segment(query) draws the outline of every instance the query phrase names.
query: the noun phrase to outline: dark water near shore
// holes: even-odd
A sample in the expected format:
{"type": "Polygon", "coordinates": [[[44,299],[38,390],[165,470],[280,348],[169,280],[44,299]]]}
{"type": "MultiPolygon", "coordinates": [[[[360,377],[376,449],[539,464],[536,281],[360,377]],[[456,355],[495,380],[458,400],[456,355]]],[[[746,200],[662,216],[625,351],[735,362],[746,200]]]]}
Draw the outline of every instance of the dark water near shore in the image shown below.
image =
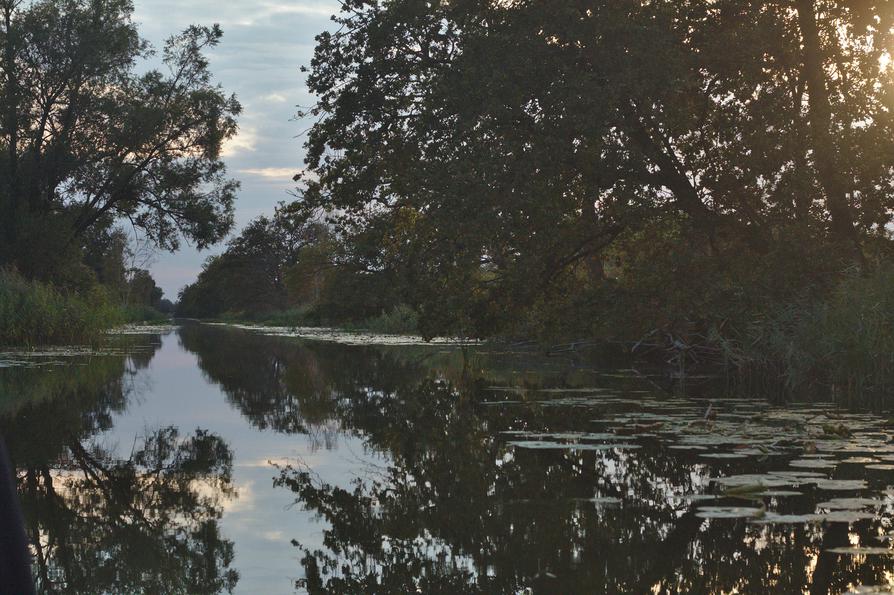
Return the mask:
{"type": "Polygon", "coordinates": [[[826,403],[776,408],[757,401],[693,398],[665,393],[633,370],[616,370],[579,355],[547,357],[489,347],[347,345],[190,324],[177,329],[111,337],[107,348],[92,352],[0,353],[0,426],[18,471],[18,487],[35,558],[34,570],[41,592],[90,593],[394,593],[812,593],[889,592],[894,580],[894,429],[885,413],[845,413],[826,403]]]}

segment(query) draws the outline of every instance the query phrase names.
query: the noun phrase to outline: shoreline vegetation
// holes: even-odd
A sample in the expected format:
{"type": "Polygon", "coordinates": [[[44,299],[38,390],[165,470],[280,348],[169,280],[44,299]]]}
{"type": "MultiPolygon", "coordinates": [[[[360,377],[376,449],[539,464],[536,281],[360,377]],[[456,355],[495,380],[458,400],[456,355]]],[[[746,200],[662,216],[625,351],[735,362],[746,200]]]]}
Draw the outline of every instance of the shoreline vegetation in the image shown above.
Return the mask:
{"type": "MultiPolygon", "coordinates": [[[[499,342],[532,344],[547,352],[554,353],[586,347],[619,346],[631,358],[664,365],[668,373],[680,379],[701,374],[725,377],[730,394],[768,397],[774,400],[832,398],[845,403],[889,395],[894,389],[894,268],[880,267],[871,274],[849,273],[842,276],[838,284],[819,297],[811,296],[752,312],[753,318],[739,322],[742,326],[722,328],[713,327],[708,333],[677,333],[667,330],[654,330],[641,335],[630,335],[631,325],[619,317],[609,319],[611,331],[585,338],[575,334],[566,318],[565,334],[544,334],[534,325],[517,334],[487,338],[499,342]]],[[[407,305],[399,305],[389,312],[356,323],[326,324],[306,309],[250,315],[232,313],[207,319],[224,323],[242,323],[274,327],[328,327],[341,331],[370,332],[380,334],[419,334],[418,313],[407,305]]],[[[580,321],[579,329],[587,329],[586,321],[580,321]]]]}
{"type": "Polygon", "coordinates": [[[378,334],[407,335],[421,335],[419,328],[418,315],[412,308],[404,304],[398,304],[390,310],[360,320],[329,323],[306,308],[296,308],[288,310],[253,314],[239,313],[224,313],[219,316],[197,320],[227,323],[250,324],[273,327],[293,327],[331,328],[346,332],[368,332],[378,334]]]}
{"type": "Polygon", "coordinates": [[[13,272],[0,270],[0,347],[32,347],[50,345],[93,344],[102,340],[108,330],[116,326],[131,323],[165,321],[170,317],[147,305],[123,305],[115,303],[107,289],[97,285],[84,292],[66,292],[46,283],[26,279],[13,272]]]}
{"type": "MultiPolygon", "coordinates": [[[[849,273],[820,299],[803,299],[768,309],[744,324],[745,333],[719,332],[686,334],[655,330],[640,336],[624,335],[631,329],[616,317],[613,332],[582,338],[565,325],[566,334],[544,334],[532,325],[522,333],[488,338],[508,343],[524,341],[544,350],[563,342],[569,345],[618,345],[633,359],[665,363],[669,374],[682,378],[703,374],[725,376],[731,393],[770,397],[779,400],[787,398],[831,397],[843,402],[853,402],[866,396],[885,396],[894,389],[894,268],[879,268],[871,274],[849,273]]],[[[0,271],[0,346],[30,346],[97,343],[114,327],[132,323],[168,321],[170,317],[147,305],[126,307],[114,303],[105,287],[95,286],[87,292],[64,292],[48,284],[27,280],[12,271],[0,271]]],[[[389,311],[357,321],[344,321],[329,324],[309,307],[252,314],[230,312],[217,317],[195,317],[203,322],[242,323],[273,327],[326,327],[345,332],[366,332],[388,335],[420,335],[419,314],[411,307],[400,303],[389,311]]]]}

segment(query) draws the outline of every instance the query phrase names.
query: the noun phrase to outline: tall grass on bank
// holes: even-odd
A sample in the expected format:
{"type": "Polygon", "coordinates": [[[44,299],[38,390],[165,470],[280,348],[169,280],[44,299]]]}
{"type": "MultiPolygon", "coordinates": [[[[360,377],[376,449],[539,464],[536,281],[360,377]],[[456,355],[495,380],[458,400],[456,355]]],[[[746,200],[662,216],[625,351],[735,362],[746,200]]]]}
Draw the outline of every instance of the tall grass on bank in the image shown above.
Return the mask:
{"type": "Polygon", "coordinates": [[[64,293],[49,285],[34,281],[29,281],[14,272],[0,270],[0,345],[13,346],[32,346],[52,344],[92,343],[98,340],[106,330],[122,322],[122,314],[119,308],[113,305],[102,288],[96,287],[84,294],[64,293]]]}
{"type": "Polygon", "coordinates": [[[156,324],[171,321],[169,316],[148,305],[131,305],[129,306],[120,306],[118,316],[119,324],[134,324],[145,323],[156,324]]]}
{"type": "Polygon", "coordinates": [[[847,402],[894,396],[894,268],[886,268],[864,276],[856,274],[847,277],[832,291],[821,299],[785,305],[752,324],[741,341],[734,345],[726,344],[728,358],[737,370],[742,387],[753,392],[810,399],[830,397],[847,402]]]}
{"type": "Polygon", "coordinates": [[[294,308],[287,310],[276,310],[257,313],[240,311],[227,311],[215,317],[201,318],[199,319],[234,324],[251,324],[274,327],[320,326],[319,322],[310,316],[307,308],[294,308]]]}
{"type": "Polygon", "coordinates": [[[417,334],[419,331],[419,317],[417,312],[410,306],[403,304],[399,304],[390,311],[383,312],[379,315],[365,320],[357,325],[358,327],[375,333],[386,334],[417,334]]]}

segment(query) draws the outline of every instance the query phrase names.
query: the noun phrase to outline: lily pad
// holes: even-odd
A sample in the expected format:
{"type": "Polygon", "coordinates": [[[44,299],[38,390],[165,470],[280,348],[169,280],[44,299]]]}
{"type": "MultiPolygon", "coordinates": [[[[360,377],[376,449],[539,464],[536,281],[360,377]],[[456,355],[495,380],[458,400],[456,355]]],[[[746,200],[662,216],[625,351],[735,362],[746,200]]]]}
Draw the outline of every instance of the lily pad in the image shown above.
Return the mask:
{"type": "Polygon", "coordinates": [[[571,443],[532,440],[530,441],[513,441],[507,442],[508,445],[520,448],[540,450],[584,450],[597,451],[617,449],[629,450],[642,448],[640,445],[623,443],[607,444],[571,443]]]}
{"type": "Polygon", "coordinates": [[[867,488],[867,484],[865,480],[843,480],[819,479],[815,482],[818,489],[829,491],[842,491],[863,490],[867,488]]]}
{"type": "Polygon", "coordinates": [[[869,507],[879,507],[886,504],[881,500],[870,498],[858,498],[834,498],[828,501],[818,503],[816,507],[834,510],[860,510],[869,507]]]}
{"type": "Polygon", "coordinates": [[[848,592],[846,595],[892,595],[894,592],[889,586],[859,586],[848,592]]]}
{"type": "Polygon", "coordinates": [[[833,511],[828,513],[816,514],[780,514],[768,512],[763,517],[756,519],[752,522],[760,524],[797,524],[831,522],[852,523],[862,520],[875,518],[875,514],[855,511],[833,511]]]}
{"type": "Polygon", "coordinates": [[[545,388],[537,389],[537,392],[546,393],[599,393],[608,391],[608,388],[598,387],[582,387],[580,388],[545,388]]]}
{"type": "Polygon", "coordinates": [[[622,500],[618,498],[614,497],[594,497],[590,498],[576,499],[576,501],[584,503],[589,503],[593,504],[597,506],[606,506],[617,505],[621,504],[622,500]]]}
{"type": "Polygon", "coordinates": [[[894,550],[884,547],[854,546],[850,547],[839,547],[826,550],[828,552],[846,555],[894,555],[894,550]]]}
{"type": "Polygon", "coordinates": [[[696,516],[701,518],[712,519],[754,518],[765,513],[764,508],[726,506],[703,506],[698,508],[696,516]]]}
{"type": "Polygon", "coordinates": [[[804,494],[798,491],[792,490],[765,490],[765,491],[756,493],[755,495],[763,497],[790,497],[801,496],[804,494]]]}
{"type": "Polygon", "coordinates": [[[800,482],[807,482],[818,479],[824,479],[829,476],[825,473],[806,471],[771,471],[767,473],[772,476],[789,479],[800,482]]]}
{"type": "Polygon", "coordinates": [[[745,474],[741,475],[735,475],[726,477],[712,478],[712,481],[717,483],[727,488],[751,486],[756,486],[759,488],[764,488],[787,487],[793,484],[791,480],[784,478],[763,474],[745,474]]]}
{"type": "Polygon", "coordinates": [[[836,462],[825,459],[798,459],[790,462],[788,466],[796,468],[819,469],[831,469],[837,466],[836,462]]]}
{"type": "Polygon", "coordinates": [[[682,499],[692,502],[705,501],[714,500],[718,499],[718,495],[708,494],[686,494],[681,496],[682,499]]]}
{"type": "Polygon", "coordinates": [[[552,441],[561,440],[617,440],[620,438],[614,434],[606,433],[580,432],[563,432],[559,433],[526,431],[516,430],[500,432],[503,434],[516,437],[535,440],[540,439],[548,439],[552,441]]]}

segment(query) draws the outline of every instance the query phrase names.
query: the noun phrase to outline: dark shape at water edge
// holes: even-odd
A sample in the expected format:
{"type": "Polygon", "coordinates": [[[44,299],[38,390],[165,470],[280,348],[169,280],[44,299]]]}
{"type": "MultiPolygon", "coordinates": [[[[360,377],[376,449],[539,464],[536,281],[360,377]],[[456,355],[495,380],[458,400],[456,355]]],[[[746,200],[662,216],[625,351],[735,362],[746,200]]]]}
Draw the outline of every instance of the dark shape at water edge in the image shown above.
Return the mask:
{"type": "Polygon", "coordinates": [[[34,593],[34,586],[30,570],[30,558],[21,507],[16,491],[15,478],[4,440],[0,436],[0,592],[19,593],[23,595],[34,593]]]}

